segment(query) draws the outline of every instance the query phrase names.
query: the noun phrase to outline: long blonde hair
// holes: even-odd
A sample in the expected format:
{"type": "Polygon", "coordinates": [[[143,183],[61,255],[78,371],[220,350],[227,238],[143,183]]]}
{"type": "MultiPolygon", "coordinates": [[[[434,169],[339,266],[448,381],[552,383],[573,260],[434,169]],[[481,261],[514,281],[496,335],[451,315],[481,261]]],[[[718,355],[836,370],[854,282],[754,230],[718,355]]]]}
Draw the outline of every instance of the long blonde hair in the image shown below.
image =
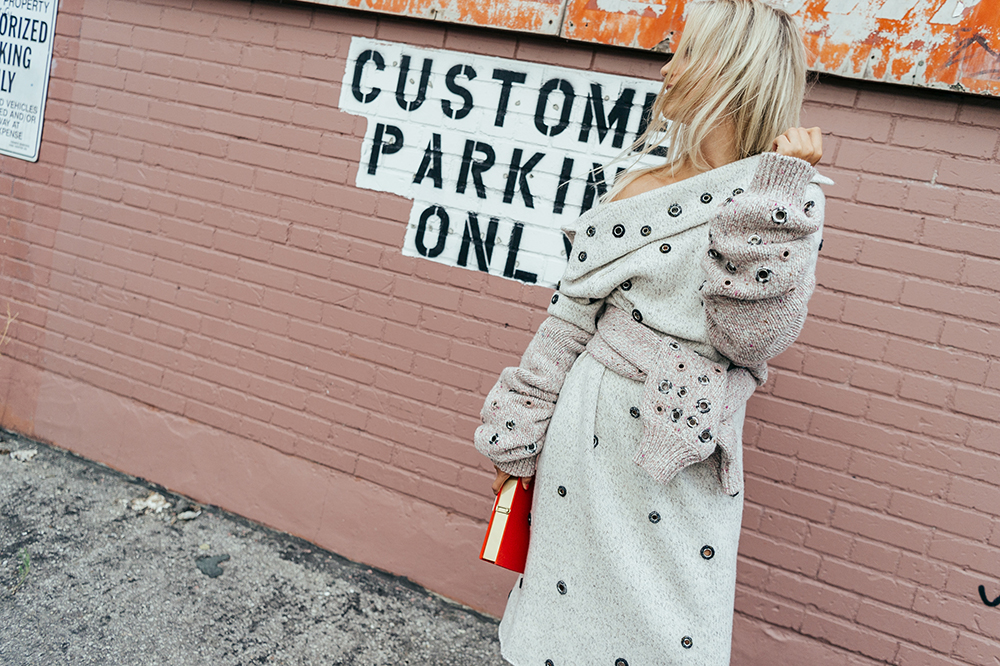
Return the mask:
{"type": "MultiPolygon", "coordinates": [[[[709,133],[727,119],[734,123],[736,160],[771,150],[773,139],[798,124],[806,80],[806,55],[801,33],[789,13],[756,0],[697,0],[687,4],[689,15],[670,67],[678,63],[687,68],[669,89],[666,80],[652,108],[649,125],[633,146],[639,160],[664,143],[668,144],[668,164],[653,169],[674,168],[687,161],[700,171],[711,169],[703,153],[702,146],[709,133]]],[[[638,175],[652,169],[624,172],[607,194],[610,200],[638,175]]]]}

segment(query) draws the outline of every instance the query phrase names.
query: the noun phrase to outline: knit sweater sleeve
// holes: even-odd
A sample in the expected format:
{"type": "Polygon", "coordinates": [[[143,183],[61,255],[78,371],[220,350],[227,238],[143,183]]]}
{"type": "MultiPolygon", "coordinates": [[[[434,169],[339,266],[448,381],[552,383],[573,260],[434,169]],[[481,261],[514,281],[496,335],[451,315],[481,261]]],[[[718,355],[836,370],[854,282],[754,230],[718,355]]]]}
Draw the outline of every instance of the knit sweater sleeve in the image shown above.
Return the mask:
{"type": "Polygon", "coordinates": [[[815,270],[824,205],[822,192],[812,180],[817,173],[805,160],[769,153],[763,156],[747,190],[729,200],[710,224],[709,247],[701,262],[707,278],[702,287],[710,341],[716,349],[737,365],[752,369],[759,381],[763,381],[766,361],[778,355],[793,343],[804,324],[807,303],[815,287],[815,270]]]}
{"type": "Polygon", "coordinates": [[[556,292],[549,308],[550,316],[544,320],[522,357],[519,366],[504,369],[488,396],[481,413],[483,424],[475,431],[474,440],[477,449],[492,460],[496,466],[508,474],[519,477],[533,476],[535,469],[535,461],[541,450],[557,399],[569,370],[596,330],[594,322],[599,309],[603,306],[603,299],[575,299],[556,292]]]}

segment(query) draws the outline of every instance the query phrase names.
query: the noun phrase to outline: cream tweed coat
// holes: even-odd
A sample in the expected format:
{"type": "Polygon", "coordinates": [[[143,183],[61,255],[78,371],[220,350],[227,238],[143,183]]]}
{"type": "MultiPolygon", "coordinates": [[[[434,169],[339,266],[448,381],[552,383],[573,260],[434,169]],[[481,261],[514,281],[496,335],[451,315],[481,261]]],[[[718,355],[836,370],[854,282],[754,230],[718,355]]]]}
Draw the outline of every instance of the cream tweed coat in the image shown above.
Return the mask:
{"type": "MultiPolygon", "coordinates": [[[[646,385],[640,378],[655,365],[656,358],[633,374],[609,370],[606,354],[591,353],[600,316],[613,307],[630,314],[635,321],[717,365],[763,382],[767,360],[789,346],[800,330],[812,289],[825,200],[816,183],[826,181],[802,160],[767,154],[743,160],[649,192],[598,206],[564,229],[574,243],[567,270],[542,325],[517,368],[507,368],[490,394],[474,441],[503,470],[518,476],[536,474],[531,539],[526,570],[511,592],[500,630],[502,655],[515,666],[655,666],[679,664],[718,666],[729,664],[738,541],[743,503],[741,474],[736,491],[720,481],[719,453],[711,440],[699,462],[636,465],[655,416],[638,412],[646,385]]],[[[736,440],[729,448],[739,471],[746,394],[728,416],[736,440]]],[[[658,447],[680,446],[668,438],[658,447]]]]}

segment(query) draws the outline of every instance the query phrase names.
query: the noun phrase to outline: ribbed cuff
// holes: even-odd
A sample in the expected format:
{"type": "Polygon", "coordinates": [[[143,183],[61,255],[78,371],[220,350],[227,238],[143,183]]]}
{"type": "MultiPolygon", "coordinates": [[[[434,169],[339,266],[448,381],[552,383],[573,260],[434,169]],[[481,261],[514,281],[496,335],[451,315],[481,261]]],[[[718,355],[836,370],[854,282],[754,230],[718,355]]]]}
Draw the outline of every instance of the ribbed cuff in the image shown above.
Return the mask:
{"type": "Polygon", "coordinates": [[[536,467],[537,455],[527,458],[505,462],[494,462],[497,468],[511,476],[520,478],[534,476],[536,467]]]}
{"type": "Polygon", "coordinates": [[[775,153],[764,153],[750,186],[751,190],[766,194],[780,200],[790,200],[794,197],[801,197],[807,184],[817,173],[814,167],[804,160],[775,153]]]}

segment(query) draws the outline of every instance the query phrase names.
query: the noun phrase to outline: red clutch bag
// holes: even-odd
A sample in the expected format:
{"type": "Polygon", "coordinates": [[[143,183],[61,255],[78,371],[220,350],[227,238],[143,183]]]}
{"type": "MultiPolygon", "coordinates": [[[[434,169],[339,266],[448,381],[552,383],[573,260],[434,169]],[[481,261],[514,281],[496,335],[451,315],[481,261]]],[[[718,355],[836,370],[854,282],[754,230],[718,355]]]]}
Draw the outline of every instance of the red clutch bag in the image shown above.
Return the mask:
{"type": "Polygon", "coordinates": [[[519,573],[524,573],[529,541],[530,523],[530,513],[534,484],[533,482],[526,491],[518,478],[512,477],[505,482],[495,501],[491,517],[479,558],[519,573]]]}

